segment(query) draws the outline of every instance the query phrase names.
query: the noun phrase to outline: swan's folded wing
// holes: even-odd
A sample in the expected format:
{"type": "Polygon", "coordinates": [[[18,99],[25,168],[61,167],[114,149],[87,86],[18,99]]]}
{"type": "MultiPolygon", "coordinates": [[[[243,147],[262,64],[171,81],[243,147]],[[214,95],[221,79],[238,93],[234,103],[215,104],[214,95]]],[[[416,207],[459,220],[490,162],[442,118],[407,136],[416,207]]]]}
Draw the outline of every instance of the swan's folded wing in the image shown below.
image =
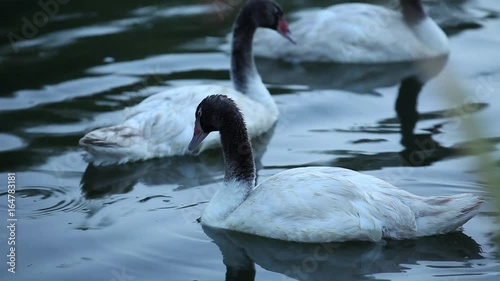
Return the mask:
{"type": "MultiPolygon", "coordinates": [[[[378,191],[378,181],[371,182],[368,175],[363,186],[358,186],[347,178],[354,172],[343,169],[327,168],[302,168],[285,171],[270,178],[257,187],[245,202],[231,214],[227,221],[230,228],[244,232],[284,240],[303,242],[337,242],[351,240],[362,240],[377,241],[384,237],[385,232],[397,223],[399,231],[414,231],[415,225],[415,218],[411,210],[395,197],[388,196],[378,191]]],[[[361,177],[365,176],[357,173],[361,177]]]]}
{"type": "Polygon", "coordinates": [[[118,125],[94,130],[83,137],[80,142],[93,157],[94,162],[101,163],[127,162],[130,160],[137,160],[166,155],[175,154],[180,151],[181,145],[188,137],[187,132],[191,127],[191,135],[194,121],[194,117],[185,114],[185,110],[164,104],[159,104],[156,106],[150,103],[140,108],[142,110],[134,109],[133,117],[118,125]]]}
{"type": "MultiPolygon", "coordinates": [[[[270,116],[269,111],[261,104],[230,88],[214,85],[199,85],[173,88],[151,96],[147,98],[137,105],[125,110],[124,122],[114,126],[98,129],[87,134],[80,140],[80,144],[92,155],[92,161],[97,164],[119,163],[152,158],[187,154],[187,147],[193,135],[196,108],[203,99],[209,95],[222,94],[233,98],[245,115],[250,136],[254,137],[268,130],[276,120],[277,116],[270,116]]],[[[218,133],[211,133],[200,147],[200,151],[217,146],[219,142],[218,133]]]]}
{"type": "Polygon", "coordinates": [[[136,160],[175,155],[186,154],[187,146],[193,134],[194,116],[196,107],[202,99],[208,95],[223,92],[226,88],[218,86],[195,86],[193,87],[179,87],[159,93],[149,97],[137,105],[125,110],[125,120],[121,124],[92,131],[83,137],[80,142],[93,157],[96,163],[121,163],[136,160]]]}

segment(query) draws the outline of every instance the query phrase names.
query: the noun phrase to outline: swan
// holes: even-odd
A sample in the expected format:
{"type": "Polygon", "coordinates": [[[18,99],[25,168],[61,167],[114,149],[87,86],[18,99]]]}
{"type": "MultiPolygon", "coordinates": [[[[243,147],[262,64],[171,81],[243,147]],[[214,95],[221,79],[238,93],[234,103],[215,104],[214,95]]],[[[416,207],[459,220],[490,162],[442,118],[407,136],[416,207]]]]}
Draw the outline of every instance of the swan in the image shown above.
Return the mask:
{"type": "MultiPolygon", "coordinates": [[[[272,128],[279,116],[279,112],[275,103],[257,71],[254,61],[252,50],[252,44],[254,33],[258,27],[268,28],[277,31],[294,43],[293,39],[282,9],[277,3],[271,0],[249,0],[241,9],[233,28],[233,39],[231,61],[231,78],[235,89],[228,88],[215,85],[207,85],[180,87],[167,90],[149,97],[137,105],[125,110],[124,121],[120,124],[95,130],[85,135],[78,143],[88,152],[87,158],[96,165],[121,164],[129,162],[154,158],[189,154],[187,147],[193,128],[194,118],[191,114],[202,99],[209,95],[221,93],[231,97],[245,113],[249,133],[252,138],[260,135],[272,128]]],[[[220,144],[219,139],[215,136],[209,139],[204,145],[200,147],[199,152],[215,147],[220,144]]]]}
{"type": "Polygon", "coordinates": [[[193,137],[188,149],[195,150],[210,132],[219,131],[225,162],[225,174],[223,186],[212,198],[201,216],[201,223],[205,226],[235,231],[281,240],[309,243],[340,242],[355,240],[371,241],[375,242],[384,239],[411,239],[456,231],[465,223],[477,214],[483,200],[476,195],[466,194],[447,196],[421,197],[405,191],[377,178],[346,169],[329,167],[309,167],[286,170],[275,175],[255,187],[256,174],[251,146],[243,117],[235,103],[228,97],[221,95],[214,95],[206,98],[200,103],[195,112],[196,119],[193,137]]]}
{"type": "Polygon", "coordinates": [[[350,63],[384,63],[412,61],[449,55],[449,45],[448,38],[438,25],[426,14],[420,0],[400,0],[401,12],[377,5],[361,3],[349,3],[334,5],[321,10],[306,11],[298,14],[298,19],[290,24],[290,28],[294,31],[294,35],[300,43],[295,48],[290,48],[281,40],[275,40],[274,34],[262,30],[256,33],[254,44],[254,51],[256,56],[286,60],[296,62],[327,62],[350,63]]]}

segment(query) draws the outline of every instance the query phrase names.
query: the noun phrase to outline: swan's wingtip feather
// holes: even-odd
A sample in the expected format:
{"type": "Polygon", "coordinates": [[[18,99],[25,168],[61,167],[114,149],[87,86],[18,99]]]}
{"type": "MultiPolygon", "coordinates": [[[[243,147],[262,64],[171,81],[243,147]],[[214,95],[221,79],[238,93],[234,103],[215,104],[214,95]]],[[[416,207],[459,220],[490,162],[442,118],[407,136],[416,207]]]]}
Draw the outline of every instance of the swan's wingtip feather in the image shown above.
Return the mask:
{"type": "Polygon", "coordinates": [[[115,142],[111,142],[101,139],[89,137],[83,137],[79,142],[80,145],[86,147],[90,146],[107,147],[118,147],[119,145],[115,142]]]}
{"type": "Polygon", "coordinates": [[[483,202],[484,204],[485,199],[479,196],[477,196],[473,195],[474,199],[474,202],[473,202],[467,206],[461,209],[461,213],[464,214],[465,214],[477,211],[481,206],[483,202]]]}

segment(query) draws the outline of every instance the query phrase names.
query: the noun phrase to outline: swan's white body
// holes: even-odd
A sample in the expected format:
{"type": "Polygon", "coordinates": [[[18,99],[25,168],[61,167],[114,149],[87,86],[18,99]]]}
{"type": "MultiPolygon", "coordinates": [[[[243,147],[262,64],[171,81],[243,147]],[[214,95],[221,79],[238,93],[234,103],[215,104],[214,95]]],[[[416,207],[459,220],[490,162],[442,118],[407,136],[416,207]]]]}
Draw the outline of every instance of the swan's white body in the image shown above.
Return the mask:
{"type": "MultiPolygon", "coordinates": [[[[277,121],[279,114],[276,104],[264,84],[256,68],[252,51],[252,43],[255,30],[259,28],[267,28],[279,33],[293,41],[289,36],[288,25],[278,4],[271,0],[254,0],[247,2],[242,8],[233,26],[233,38],[231,62],[231,78],[235,90],[214,85],[202,86],[182,87],[168,90],[150,97],[146,99],[138,105],[127,110],[122,123],[115,126],[99,129],[89,133],[81,139],[80,143],[92,156],[90,160],[97,164],[110,164],[123,163],[153,158],[183,155],[191,153],[188,148],[195,125],[195,112],[198,105],[205,97],[212,95],[224,95],[233,99],[244,114],[250,139],[269,131],[277,121]]],[[[197,151],[201,151],[220,145],[220,140],[217,135],[212,135],[197,151]]]]}
{"type": "Polygon", "coordinates": [[[355,240],[378,241],[384,238],[395,239],[410,239],[425,236],[440,234],[457,230],[477,213],[482,200],[472,194],[463,194],[446,197],[423,197],[411,194],[377,178],[346,169],[326,167],[310,167],[287,170],[273,176],[251,190],[245,187],[245,183],[231,182],[224,185],[213,197],[202,215],[201,222],[207,226],[237,231],[282,240],[311,243],[336,242],[355,240]]]}
{"type": "Polygon", "coordinates": [[[449,45],[447,37],[437,24],[428,16],[414,23],[408,23],[403,17],[402,13],[381,6],[361,3],[349,3],[335,5],[325,9],[302,12],[297,15],[298,19],[289,25],[299,43],[295,46],[286,45],[285,40],[279,38],[267,30],[258,30],[254,40],[254,53],[258,56],[288,60],[296,62],[329,62],[352,63],[381,63],[411,61],[448,55],[449,51],[449,45]]]}
{"type": "MultiPolygon", "coordinates": [[[[276,105],[270,94],[261,81],[260,77],[255,77],[249,88],[250,96],[229,88],[213,85],[190,86],[174,88],[149,97],[137,105],[125,110],[123,123],[115,126],[103,128],[90,132],[81,139],[80,143],[90,154],[93,162],[98,165],[123,163],[154,158],[189,154],[187,148],[193,133],[196,107],[206,96],[217,94],[223,94],[234,99],[244,114],[248,129],[251,138],[261,135],[270,129],[278,119],[279,113],[276,105]]],[[[218,134],[211,134],[199,149],[201,151],[219,146],[220,140],[218,134]]]]}

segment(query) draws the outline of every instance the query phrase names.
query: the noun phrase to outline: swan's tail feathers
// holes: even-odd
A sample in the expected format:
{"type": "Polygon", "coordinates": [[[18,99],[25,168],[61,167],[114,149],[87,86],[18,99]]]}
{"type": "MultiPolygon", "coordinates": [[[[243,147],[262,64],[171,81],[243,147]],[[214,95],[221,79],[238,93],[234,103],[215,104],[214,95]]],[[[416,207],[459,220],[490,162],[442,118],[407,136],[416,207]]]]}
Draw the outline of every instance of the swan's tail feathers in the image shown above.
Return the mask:
{"type": "Polygon", "coordinates": [[[80,139],[79,143],[89,154],[86,159],[98,165],[115,164],[125,163],[130,161],[139,160],[144,157],[144,150],[146,149],[147,145],[142,133],[139,129],[124,125],[119,125],[95,130],[87,134],[80,139]]]}
{"type": "Polygon", "coordinates": [[[433,197],[425,199],[427,207],[420,211],[417,221],[418,230],[427,233],[418,233],[422,236],[441,234],[461,230],[462,225],[478,214],[480,207],[484,200],[477,195],[469,194],[461,194],[453,196],[445,196],[433,197]]]}

